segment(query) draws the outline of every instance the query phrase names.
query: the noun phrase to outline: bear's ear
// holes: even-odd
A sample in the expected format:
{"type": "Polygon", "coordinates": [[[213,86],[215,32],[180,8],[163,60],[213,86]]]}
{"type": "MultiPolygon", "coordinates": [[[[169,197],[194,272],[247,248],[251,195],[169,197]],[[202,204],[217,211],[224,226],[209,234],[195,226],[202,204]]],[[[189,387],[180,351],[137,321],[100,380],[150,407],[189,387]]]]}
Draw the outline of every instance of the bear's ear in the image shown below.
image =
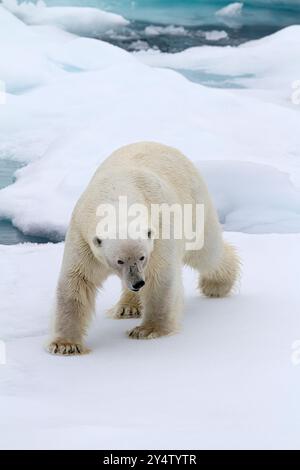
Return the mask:
{"type": "Polygon", "coordinates": [[[94,237],[93,240],[94,245],[97,247],[101,246],[102,240],[97,237],[94,237]]]}

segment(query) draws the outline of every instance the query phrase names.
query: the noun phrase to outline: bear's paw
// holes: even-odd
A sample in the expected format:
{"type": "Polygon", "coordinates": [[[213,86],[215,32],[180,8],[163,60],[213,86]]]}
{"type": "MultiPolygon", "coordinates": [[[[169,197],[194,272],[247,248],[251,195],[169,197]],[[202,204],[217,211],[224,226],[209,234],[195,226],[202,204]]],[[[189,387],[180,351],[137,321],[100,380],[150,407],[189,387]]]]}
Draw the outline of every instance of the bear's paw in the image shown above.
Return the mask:
{"type": "Polygon", "coordinates": [[[117,304],[117,305],[108,311],[108,315],[113,318],[116,319],[141,318],[141,311],[139,307],[134,305],[117,304]]]}
{"type": "Polygon", "coordinates": [[[163,328],[159,326],[147,326],[141,325],[132,329],[127,332],[129,338],[136,339],[154,339],[162,336],[166,336],[171,334],[174,332],[173,331],[163,328]]]}
{"type": "Polygon", "coordinates": [[[55,355],[79,355],[86,354],[91,351],[82,345],[83,344],[70,342],[66,340],[61,339],[59,340],[55,340],[50,343],[47,347],[48,352],[55,355]]]}

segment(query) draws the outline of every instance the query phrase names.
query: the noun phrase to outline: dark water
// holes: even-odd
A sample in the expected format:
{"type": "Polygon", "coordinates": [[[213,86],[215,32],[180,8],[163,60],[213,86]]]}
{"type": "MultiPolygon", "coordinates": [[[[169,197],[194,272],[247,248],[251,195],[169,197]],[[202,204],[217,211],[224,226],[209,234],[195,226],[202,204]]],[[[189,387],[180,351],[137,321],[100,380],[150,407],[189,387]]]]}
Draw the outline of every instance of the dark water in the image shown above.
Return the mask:
{"type": "Polygon", "coordinates": [[[247,0],[240,2],[242,6],[240,13],[229,16],[221,16],[216,14],[218,10],[234,2],[223,0],[46,0],[47,5],[89,6],[96,7],[123,15],[130,21],[130,25],[120,30],[110,32],[100,38],[131,51],[150,48],[154,48],[164,52],[174,52],[181,51],[189,47],[200,46],[205,44],[232,45],[237,45],[247,41],[260,38],[273,33],[282,28],[294,24],[300,24],[300,0],[247,0]],[[227,36],[217,41],[207,38],[206,32],[217,31],[226,31],[227,36]],[[147,34],[147,27],[160,27],[158,34],[152,35],[147,34]],[[165,27],[171,25],[179,26],[183,29],[169,31],[165,27]]]}
{"type": "Polygon", "coordinates": [[[261,25],[254,28],[250,26],[242,26],[239,28],[231,28],[226,26],[216,29],[216,25],[207,25],[200,28],[196,26],[184,27],[182,34],[169,34],[165,27],[161,24],[156,23],[155,25],[139,21],[132,21],[129,26],[116,31],[112,31],[102,35],[98,38],[130,51],[135,51],[151,49],[172,53],[179,52],[191,47],[196,47],[205,45],[232,46],[237,46],[247,41],[257,39],[276,32],[278,28],[274,26],[267,26],[261,25]],[[207,34],[213,31],[224,32],[228,35],[216,41],[207,39],[207,34]],[[145,32],[149,26],[162,28],[161,32],[154,36],[150,36],[145,32]]]}
{"type": "MultiPolygon", "coordinates": [[[[14,227],[10,220],[0,218],[0,244],[10,245],[14,244],[27,242],[38,243],[47,243],[51,240],[45,237],[31,236],[23,234],[21,231],[14,227]]],[[[11,184],[15,181],[15,173],[18,169],[22,167],[23,165],[16,161],[2,159],[0,162],[0,189],[1,189],[11,184]]]]}

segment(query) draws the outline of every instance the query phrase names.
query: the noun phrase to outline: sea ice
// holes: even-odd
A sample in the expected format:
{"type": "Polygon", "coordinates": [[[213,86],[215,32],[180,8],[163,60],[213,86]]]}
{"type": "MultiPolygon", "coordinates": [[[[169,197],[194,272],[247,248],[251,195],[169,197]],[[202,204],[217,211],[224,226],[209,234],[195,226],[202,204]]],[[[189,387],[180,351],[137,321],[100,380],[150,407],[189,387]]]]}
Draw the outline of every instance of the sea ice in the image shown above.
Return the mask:
{"type": "Polygon", "coordinates": [[[121,16],[113,13],[103,11],[97,8],[83,7],[64,7],[60,6],[56,7],[48,7],[44,1],[40,0],[36,3],[28,2],[24,2],[18,3],[17,0],[3,0],[2,2],[5,7],[23,21],[30,25],[53,25],[58,26],[69,32],[84,36],[89,36],[93,37],[114,28],[127,25],[129,22],[121,16]]]}
{"type": "Polygon", "coordinates": [[[297,160],[300,156],[299,111],[297,107],[263,95],[254,95],[254,88],[247,90],[230,90],[214,89],[192,83],[174,71],[148,66],[140,61],[170,66],[190,66],[201,57],[204,63],[212,64],[210,57],[215,57],[216,72],[246,73],[246,62],[251,63],[261,89],[272,81],[274,88],[281,93],[287,93],[283,77],[291,79],[300,67],[294,60],[296,51],[289,46],[299,39],[300,27],[292,27],[263,40],[253,42],[238,48],[203,47],[172,55],[156,54],[132,54],[102,41],[58,33],[47,26],[29,27],[0,6],[0,23],[13,26],[15,33],[14,37],[0,30],[5,41],[5,50],[0,67],[6,72],[7,104],[0,107],[0,155],[21,160],[29,164],[17,172],[15,183],[0,191],[0,216],[10,219],[15,226],[27,234],[50,235],[55,239],[61,239],[65,232],[73,206],[99,164],[109,153],[121,145],[140,140],[155,140],[178,147],[202,169],[207,171],[210,185],[226,229],[265,232],[296,232],[299,228],[298,191],[300,176],[297,160]],[[277,64],[272,51],[279,46],[288,53],[283,59],[288,64],[284,73],[277,64]],[[235,60],[225,60],[230,54],[240,56],[235,60]],[[31,58],[32,68],[28,69],[27,57],[31,58]],[[22,42],[24,49],[20,50],[16,41],[22,42]],[[246,167],[246,161],[257,164],[246,167]],[[241,187],[233,183],[243,181],[241,187]],[[252,189],[259,184],[259,192],[252,189]],[[221,177],[224,170],[227,179],[221,177]]]}
{"type": "Polygon", "coordinates": [[[241,2],[233,2],[235,3],[231,3],[224,7],[220,9],[216,12],[216,15],[222,17],[236,17],[241,15],[243,7],[243,3],[241,2]]]}
{"type": "Polygon", "coordinates": [[[64,245],[27,245],[0,247],[2,281],[0,285],[0,320],[1,338],[6,340],[6,365],[0,365],[0,394],[1,434],[0,445],[1,449],[129,449],[146,448],[182,449],[201,448],[210,449],[299,448],[299,364],[294,360],[297,353],[294,346],[300,337],[299,315],[298,311],[300,266],[295,260],[299,249],[300,235],[249,235],[232,233],[225,235],[237,248],[242,258],[243,268],[241,283],[237,293],[225,299],[205,299],[196,292],[197,275],[188,269],[184,269],[185,311],[182,332],[171,337],[148,341],[129,340],[124,332],[137,324],[137,320],[116,321],[106,317],[104,313],[119,298],[120,286],[117,278],[110,278],[99,295],[96,311],[87,340],[93,353],[79,357],[58,357],[47,354],[43,348],[48,336],[49,320],[64,245]]]}

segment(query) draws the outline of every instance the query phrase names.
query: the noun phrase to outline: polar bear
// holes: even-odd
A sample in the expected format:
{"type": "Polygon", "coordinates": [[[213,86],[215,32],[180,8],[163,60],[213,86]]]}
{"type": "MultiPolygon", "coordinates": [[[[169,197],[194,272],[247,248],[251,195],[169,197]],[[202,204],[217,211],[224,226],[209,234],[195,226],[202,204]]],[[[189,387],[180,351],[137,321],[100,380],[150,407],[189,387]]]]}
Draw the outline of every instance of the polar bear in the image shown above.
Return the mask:
{"type": "Polygon", "coordinates": [[[66,238],[64,255],[57,290],[54,335],[48,347],[50,353],[72,355],[88,352],[83,341],[94,308],[96,293],[108,276],[115,274],[122,279],[123,291],[119,302],[110,312],[114,318],[142,317],[141,324],[128,332],[129,338],[146,339],[169,335],[178,330],[180,315],[183,309],[182,264],[186,264],[199,271],[199,287],[203,294],[209,297],[222,297],[230,293],[239,275],[239,259],[234,248],[222,240],[222,231],[206,185],[194,165],[178,150],[158,143],[142,142],[125,146],[116,151],[101,164],[74,209],[66,238]],[[129,204],[140,204],[148,210],[155,205],[164,205],[183,207],[199,205],[205,207],[201,238],[201,247],[187,250],[187,240],[184,234],[179,238],[174,235],[174,219],[169,218],[170,237],[163,237],[160,231],[161,211],[155,225],[151,219],[141,219],[139,236],[131,236],[127,230],[126,237],[102,235],[99,225],[98,208],[109,205],[115,209],[121,197],[128,197],[129,204]]]}

